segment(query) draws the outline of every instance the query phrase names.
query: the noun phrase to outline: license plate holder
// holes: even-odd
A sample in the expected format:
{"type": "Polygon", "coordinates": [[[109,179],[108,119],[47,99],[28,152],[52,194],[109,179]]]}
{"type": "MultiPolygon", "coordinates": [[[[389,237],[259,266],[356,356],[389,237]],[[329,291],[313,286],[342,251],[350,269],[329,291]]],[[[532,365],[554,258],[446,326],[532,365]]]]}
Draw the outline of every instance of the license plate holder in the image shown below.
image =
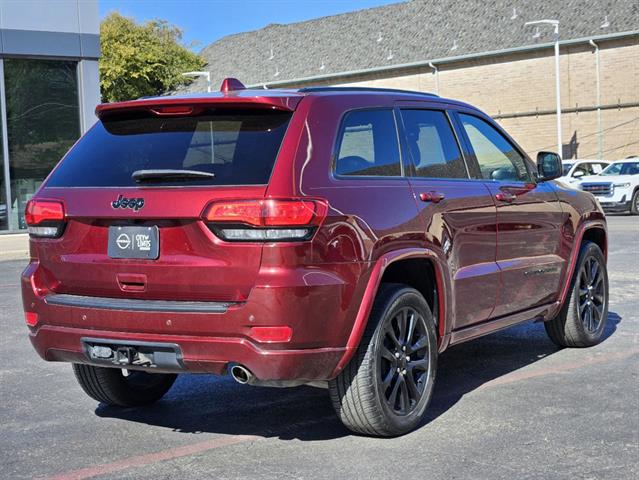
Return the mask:
{"type": "Polygon", "coordinates": [[[108,238],[108,257],[116,259],[141,259],[154,260],[159,258],[159,230],[157,226],[110,226],[108,238]]]}

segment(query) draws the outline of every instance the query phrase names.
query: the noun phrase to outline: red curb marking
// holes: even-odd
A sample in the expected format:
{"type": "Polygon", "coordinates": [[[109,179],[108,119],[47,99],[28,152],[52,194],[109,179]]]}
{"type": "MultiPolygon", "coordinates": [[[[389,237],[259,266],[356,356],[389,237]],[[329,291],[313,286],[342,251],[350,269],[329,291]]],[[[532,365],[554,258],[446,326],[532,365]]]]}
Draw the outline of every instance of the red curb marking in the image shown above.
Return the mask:
{"type": "Polygon", "coordinates": [[[148,454],[130,457],[110,463],[80,469],[45,478],[48,480],[81,480],[100,475],[106,475],[133,467],[143,466],[163,461],[191,455],[204,452],[218,448],[241,443],[261,438],[253,435],[236,435],[219,438],[148,454]]]}

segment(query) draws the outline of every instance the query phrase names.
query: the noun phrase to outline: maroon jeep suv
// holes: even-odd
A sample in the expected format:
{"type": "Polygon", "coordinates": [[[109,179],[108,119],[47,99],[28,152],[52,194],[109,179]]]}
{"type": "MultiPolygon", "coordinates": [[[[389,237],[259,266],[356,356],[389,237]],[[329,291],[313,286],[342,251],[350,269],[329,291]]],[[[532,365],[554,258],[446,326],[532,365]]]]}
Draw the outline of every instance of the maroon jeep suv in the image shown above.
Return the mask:
{"type": "Polygon", "coordinates": [[[562,174],[558,155],[541,151],[535,164],[491,118],[470,105],[428,94],[385,89],[324,87],[293,90],[251,90],[228,78],[217,93],[153,98],[98,106],[99,121],[72,147],[27,206],[25,215],[30,237],[30,262],[22,276],[23,303],[31,342],[44,360],[70,362],[84,392],[99,402],[125,407],[148,405],[166,394],[180,373],[230,374],[238,383],[273,386],[309,385],[328,389],[338,416],[349,429],[364,434],[392,437],[420,425],[433,392],[438,355],[448,347],[528,320],[542,321],[551,340],[560,346],[583,347],[596,344],[603,338],[608,306],[606,219],[592,194],[565,188],[552,180],[562,174]]]}

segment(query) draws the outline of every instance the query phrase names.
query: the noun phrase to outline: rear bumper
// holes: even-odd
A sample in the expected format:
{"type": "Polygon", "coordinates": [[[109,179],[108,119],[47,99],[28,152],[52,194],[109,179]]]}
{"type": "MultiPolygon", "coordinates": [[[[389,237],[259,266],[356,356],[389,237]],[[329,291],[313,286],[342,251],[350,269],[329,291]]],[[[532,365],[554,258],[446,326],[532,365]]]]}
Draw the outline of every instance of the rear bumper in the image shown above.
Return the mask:
{"type": "Polygon", "coordinates": [[[87,338],[106,340],[174,344],[178,346],[181,353],[181,366],[174,370],[185,372],[223,374],[230,363],[238,363],[249,369],[258,380],[305,381],[326,380],[332,377],[341,360],[348,351],[347,344],[370,273],[367,264],[332,265],[325,270],[315,267],[311,274],[302,268],[277,272],[279,283],[272,282],[255,286],[246,302],[232,303],[167,301],[121,298],[86,297],[53,293],[39,289],[39,264],[34,260],[22,274],[23,303],[25,311],[37,314],[37,323],[30,330],[30,340],[38,353],[44,360],[95,364],[86,354],[82,339],[87,338]],[[289,326],[293,333],[288,342],[259,342],[251,336],[252,327],[289,326]]]}
{"type": "Polygon", "coordinates": [[[30,339],[36,351],[44,360],[103,365],[89,360],[82,346],[82,339],[88,337],[106,340],[175,344],[179,346],[182,357],[183,368],[154,370],[164,372],[225,374],[229,363],[238,363],[244,365],[260,380],[301,380],[310,381],[327,379],[345,352],[346,348],[328,348],[285,350],[266,350],[245,339],[238,338],[195,337],[117,332],[44,325],[30,334],[30,339]]]}

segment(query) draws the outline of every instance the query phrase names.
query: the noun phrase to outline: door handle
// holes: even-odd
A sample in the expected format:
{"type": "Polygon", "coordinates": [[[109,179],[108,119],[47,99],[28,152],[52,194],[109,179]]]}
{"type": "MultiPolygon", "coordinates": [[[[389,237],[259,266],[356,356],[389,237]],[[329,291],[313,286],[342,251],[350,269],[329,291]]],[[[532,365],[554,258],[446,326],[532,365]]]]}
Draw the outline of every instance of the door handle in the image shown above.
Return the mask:
{"type": "Polygon", "coordinates": [[[144,292],[146,289],[147,277],[143,274],[126,274],[122,273],[117,275],[117,281],[119,286],[122,291],[129,292],[144,292]]]}
{"type": "Polygon", "coordinates": [[[515,201],[517,197],[515,194],[507,192],[500,192],[495,195],[495,198],[499,201],[511,203],[515,201]]]}
{"type": "Polygon", "coordinates": [[[432,192],[423,192],[419,194],[419,197],[421,201],[426,202],[438,203],[446,197],[443,193],[431,191],[432,192]]]}

